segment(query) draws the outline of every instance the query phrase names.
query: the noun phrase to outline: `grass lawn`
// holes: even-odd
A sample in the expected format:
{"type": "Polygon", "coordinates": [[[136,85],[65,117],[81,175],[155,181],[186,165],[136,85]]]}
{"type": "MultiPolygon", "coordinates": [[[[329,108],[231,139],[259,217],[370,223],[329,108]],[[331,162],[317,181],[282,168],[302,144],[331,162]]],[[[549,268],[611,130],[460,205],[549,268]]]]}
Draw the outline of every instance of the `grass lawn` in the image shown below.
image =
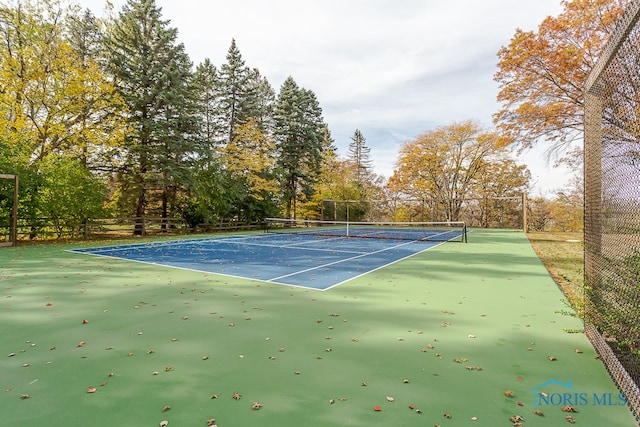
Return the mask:
{"type": "Polygon", "coordinates": [[[584,248],[582,232],[538,232],[527,234],[533,248],[555,281],[562,290],[572,307],[581,315],[584,302],[583,286],[584,280],[584,248]]]}

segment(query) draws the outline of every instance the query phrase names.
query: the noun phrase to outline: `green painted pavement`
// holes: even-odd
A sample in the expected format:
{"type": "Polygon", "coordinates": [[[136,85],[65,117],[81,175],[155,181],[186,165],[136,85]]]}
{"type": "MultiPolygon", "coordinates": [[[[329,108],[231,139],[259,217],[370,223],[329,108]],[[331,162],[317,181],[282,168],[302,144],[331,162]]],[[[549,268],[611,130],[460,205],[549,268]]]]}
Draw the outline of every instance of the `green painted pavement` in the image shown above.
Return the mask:
{"type": "Polygon", "coordinates": [[[0,417],[3,426],[157,426],[165,419],[173,426],[205,426],[210,418],[220,427],[241,426],[511,426],[510,417],[521,414],[525,426],[566,426],[569,414],[582,426],[636,426],[634,418],[624,405],[604,405],[607,395],[617,404],[618,391],[584,335],[570,332],[582,327],[580,320],[559,312],[567,309],[563,296],[521,232],[473,230],[468,244],[449,243],[323,292],[64,252],[79,244],[22,246],[0,250],[0,417]],[[561,405],[541,404],[544,417],[533,414],[536,387],[552,379],[572,385],[573,391],[556,384],[541,388],[551,398],[575,399],[577,413],[562,413],[561,405]],[[258,411],[251,408],[254,401],[263,405],[258,411]]]}

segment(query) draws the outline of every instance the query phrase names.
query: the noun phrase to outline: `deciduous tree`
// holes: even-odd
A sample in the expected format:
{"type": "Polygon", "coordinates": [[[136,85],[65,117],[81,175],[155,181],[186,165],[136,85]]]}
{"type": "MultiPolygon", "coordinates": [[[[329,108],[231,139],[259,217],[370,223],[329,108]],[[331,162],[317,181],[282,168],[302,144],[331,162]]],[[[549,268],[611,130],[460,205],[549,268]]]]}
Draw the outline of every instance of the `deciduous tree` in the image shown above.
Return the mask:
{"type": "Polygon", "coordinates": [[[79,159],[55,155],[50,155],[40,164],[40,173],[42,182],[38,192],[38,204],[42,217],[48,218],[53,224],[59,238],[66,229],[72,236],[78,231],[76,227],[83,223],[86,219],[100,217],[103,211],[102,206],[105,199],[106,188],[103,182],[89,172],[79,159]]]}
{"type": "Polygon", "coordinates": [[[277,200],[275,196],[278,192],[278,186],[275,177],[275,144],[269,135],[261,131],[256,120],[252,120],[238,127],[234,139],[223,149],[223,161],[231,179],[238,183],[244,190],[241,199],[236,201],[240,216],[247,221],[255,221],[274,214],[277,209],[277,200]]]}
{"type": "Polygon", "coordinates": [[[93,15],[90,10],[81,11],[73,9],[67,16],[66,25],[68,42],[74,54],[74,64],[81,74],[79,80],[75,85],[74,93],[70,99],[76,107],[75,116],[69,120],[77,131],[76,141],[71,147],[70,154],[80,158],[83,164],[95,173],[112,173],[117,167],[120,147],[128,130],[126,119],[127,109],[121,97],[116,93],[112,78],[106,73],[104,65],[106,60],[104,47],[105,37],[103,29],[104,23],[93,15]]]}
{"type": "Polygon", "coordinates": [[[507,46],[498,51],[498,70],[493,78],[499,83],[498,101],[503,105],[494,117],[499,132],[511,142],[526,148],[545,142],[549,143],[549,150],[560,158],[568,153],[567,161],[579,161],[580,148],[572,153],[572,143],[581,139],[583,132],[583,122],[584,84],[590,71],[597,61],[603,47],[629,0],[563,0],[564,11],[558,17],[548,17],[542,22],[537,31],[525,31],[518,29],[507,46]]]}
{"type": "Polygon", "coordinates": [[[462,206],[472,195],[473,187],[486,169],[492,158],[503,149],[500,139],[493,133],[483,131],[478,123],[471,121],[463,121],[444,126],[420,135],[414,140],[407,142],[401,147],[396,170],[389,183],[403,193],[417,200],[430,200],[443,210],[444,220],[453,221],[459,220],[462,206]]]}
{"type": "MultiPolygon", "coordinates": [[[[64,8],[58,0],[44,0],[36,2],[24,0],[12,7],[0,6],[0,32],[2,41],[0,45],[0,127],[5,130],[0,137],[6,145],[18,146],[18,152],[27,162],[36,163],[53,153],[66,153],[85,157],[88,147],[103,147],[109,144],[117,144],[122,134],[118,132],[118,116],[110,114],[118,101],[113,96],[113,86],[99,65],[97,58],[88,55],[88,45],[80,46],[79,26],[72,23],[82,21],[76,10],[64,8]]],[[[85,27],[83,31],[85,35],[98,30],[85,27]]],[[[91,20],[87,16],[86,25],[91,20]]]]}
{"type": "Polygon", "coordinates": [[[514,226],[522,221],[522,194],[528,192],[531,175],[526,165],[517,163],[514,159],[507,157],[505,152],[505,156],[498,156],[488,161],[482,173],[476,178],[472,196],[476,199],[477,205],[475,218],[482,227],[488,227],[492,225],[505,226],[514,226]]]}

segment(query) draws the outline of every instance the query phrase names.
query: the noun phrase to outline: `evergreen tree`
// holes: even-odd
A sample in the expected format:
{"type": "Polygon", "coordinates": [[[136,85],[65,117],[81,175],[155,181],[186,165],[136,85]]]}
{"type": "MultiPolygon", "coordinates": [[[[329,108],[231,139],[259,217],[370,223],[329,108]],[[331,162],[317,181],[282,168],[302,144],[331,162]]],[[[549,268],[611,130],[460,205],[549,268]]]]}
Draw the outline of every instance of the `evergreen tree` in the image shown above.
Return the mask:
{"type": "Polygon", "coordinates": [[[188,160],[195,149],[192,138],[195,130],[193,93],[191,89],[191,63],[182,44],[177,44],[177,30],[169,27],[168,21],[162,20],[160,9],[153,0],[128,0],[111,28],[108,43],[109,63],[115,78],[116,87],[128,107],[130,131],[126,139],[126,157],[124,161],[124,171],[128,180],[124,183],[129,193],[134,195],[133,206],[137,220],[134,234],[145,234],[144,220],[153,190],[160,191],[162,202],[162,215],[167,216],[167,203],[178,186],[182,185],[189,175],[189,165],[188,160]]]}
{"type": "Polygon", "coordinates": [[[360,185],[364,184],[363,180],[368,177],[371,166],[370,151],[370,147],[366,147],[366,140],[360,130],[356,129],[352,137],[348,147],[348,158],[355,170],[355,180],[360,185]]]}
{"type": "Polygon", "coordinates": [[[306,199],[311,197],[314,190],[313,185],[320,174],[325,144],[326,126],[322,117],[322,111],[315,95],[312,91],[300,88],[292,77],[288,77],[283,84],[278,95],[275,112],[277,155],[277,162],[287,217],[296,216],[296,203],[300,195],[306,199]]]}
{"type": "Polygon", "coordinates": [[[273,187],[273,168],[268,166],[274,155],[272,132],[273,128],[272,112],[275,95],[270,85],[257,69],[250,69],[245,67],[234,41],[224,64],[219,71],[207,60],[198,66],[195,73],[195,89],[198,94],[198,114],[202,121],[202,149],[198,158],[198,180],[193,190],[197,198],[205,204],[210,215],[236,218],[251,221],[260,219],[265,211],[272,211],[272,196],[267,194],[265,185],[273,187]],[[216,187],[217,191],[211,192],[212,185],[216,187]],[[200,183],[200,178],[208,181],[200,183]]]}
{"type": "Polygon", "coordinates": [[[235,138],[238,126],[246,123],[246,115],[244,111],[244,103],[249,87],[249,70],[246,66],[234,39],[233,39],[226,57],[226,62],[221,66],[219,76],[220,104],[220,114],[221,126],[224,131],[222,137],[222,142],[224,146],[235,138]]]}
{"type": "Polygon", "coordinates": [[[220,68],[218,73],[219,113],[220,127],[222,131],[220,136],[222,145],[226,145],[235,139],[239,128],[250,122],[258,125],[262,131],[269,131],[272,125],[272,114],[275,92],[267,80],[260,73],[258,69],[247,68],[234,39],[231,44],[226,57],[226,61],[220,68]]]}
{"type": "Polygon", "coordinates": [[[104,34],[102,33],[99,22],[90,10],[87,9],[81,12],[69,14],[66,24],[69,43],[77,54],[84,67],[88,62],[104,58],[103,51],[104,34]]]}
{"type": "Polygon", "coordinates": [[[246,113],[246,117],[245,122],[255,122],[261,131],[268,133],[273,133],[274,126],[273,113],[274,115],[275,92],[267,78],[262,76],[258,69],[250,69],[248,82],[249,86],[244,104],[244,109],[246,113]]]}
{"type": "Polygon", "coordinates": [[[199,64],[195,70],[194,79],[194,89],[197,99],[197,113],[200,119],[201,126],[200,137],[203,150],[200,155],[207,158],[212,156],[212,152],[216,145],[216,141],[221,132],[218,116],[220,109],[220,93],[218,85],[218,71],[207,57],[203,63],[199,64]]]}
{"type": "Polygon", "coordinates": [[[197,66],[194,74],[193,87],[197,102],[196,112],[200,125],[198,137],[199,145],[193,171],[193,184],[190,190],[191,199],[182,211],[183,215],[192,227],[208,222],[229,217],[230,207],[229,199],[233,197],[231,194],[235,187],[231,183],[231,174],[224,170],[221,148],[223,139],[221,135],[225,133],[223,126],[221,100],[222,95],[220,90],[219,71],[207,57],[202,63],[197,66]]]}

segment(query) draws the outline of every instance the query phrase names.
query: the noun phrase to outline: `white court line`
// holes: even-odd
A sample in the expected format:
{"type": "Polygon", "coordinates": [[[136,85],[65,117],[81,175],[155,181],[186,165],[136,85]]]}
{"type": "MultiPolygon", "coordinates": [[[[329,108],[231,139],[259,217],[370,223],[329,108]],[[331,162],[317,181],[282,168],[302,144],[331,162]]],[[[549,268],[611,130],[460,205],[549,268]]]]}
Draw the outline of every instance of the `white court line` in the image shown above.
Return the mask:
{"type": "MultiPolygon", "coordinates": [[[[297,247],[309,244],[319,243],[323,243],[327,241],[345,240],[347,238],[325,238],[323,239],[315,239],[312,241],[308,240],[286,244],[277,244],[255,243],[244,241],[237,241],[221,239],[211,240],[206,242],[217,243],[263,247],[282,248],[290,248],[297,247]]],[[[333,252],[351,254],[367,254],[372,252],[366,252],[355,250],[346,250],[332,249],[308,247],[302,247],[300,248],[312,251],[325,252],[333,252]]],[[[215,249],[208,249],[201,247],[197,249],[208,251],[215,251],[215,249]]]]}
{"type": "MultiPolygon", "coordinates": [[[[123,251],[135,247],[168,246],[190,245],[200,243],[233,243],[239,245],[272,247],[279,248],[294,247],[311,243],[349,239],[345,237],[307,240],[284,245],[278,245],[259,243],[250,243],[245,240],[257,240],[270,239],[269,235],[245,236],[241,235],[216,238],[199,238],[166,242],[141,243],[100,248],[87,248],[76,250],[67,250],[71,252],[87,254],[120,260],[130,261],[152,265],[179,269],[201,273],[218,275],[280,285],[289,286],[313,290],[326,291],[352,280],[416,255],[446,242],[441,242],[418,251],[410,253],[406,256],[348,278],[342,281],[326,287],[321,288],[277,281],[289,277],[339,264],[346,261],[350,261],[415,243],[419,241],[409,241],[371,252],[345,251],[331,249],[304,247],[299,248],[311,251],[353,254],[357,255],[347,258],[270,279],[263,279],[245,276],[239,276],[235,274],[209,271],[150,261],[144,261],[110,255],[103,255],[96,252],[109,251],[123,251]]],[[[207,249],[200,247],[204,251],[215,251],[215,248],[207,249]]]]}
{"type": "MultiPolygon", "coordinates": [[[[239,245],[250,246],[264,247],[281,248],[290,248],[297,247],[304,244],[310,242],[304,242],[295,244],[287,245],[261,244],[257,243],[237,242],[221,242],[224,243],[231,243],[239,245]]],[[[300,247],[300,249],[319,252],[331,252],[351,254],[362,254],[366,255],[372,252],[364,252],[352,250],[352,251],[345,250],[331,249],[322,248],[304,247],[300,247]]],[[[211,251],[215,251],[215,248],[208,249],[200,248],[203,250],[211,251]]]]}
{"type": "MultiPolygon", "coordinates": [[[[304,273],[315,270],[325,268],[325,267],[350,261],[360,258],[394,249],[411,244],[416,243],[415,241],[411,241],[405,243],[396,245],[386,248],[371,252],[363,253],[359,255],[340,260],[306,269],[302,270],[296,272],[270,279],[269,281],[274,281],[304,273]]],[[[411,256],[417,254],[414,251],[411,256]]]]}
{"type": "MultiPolygon", "coordinates": [[[[86,248],[75,250],[70,250],[70,252],[95,254],[99,254],[105,252],[117,252],[126,251],[132,248],[159,248],[173,246],[200,245],[193,248],[203,251],[215,251],[215,248],[205,248],[204,244],[210,243],[217,244],[229,244],[264,247],[281,248],[286,248],[297,247],[317,243],[323,243],[327,241],[344,240],[347,238],[331,238],[308,240],[284,244],[277,244],[255,243],[244,241],[246,237],[242,236],[239,238],[199,239],[191,239],[183,241],[157,242],[149,244],[144,243],[118,246],[113,246],[98,248],[86,248]]],[[[366,252],[355,250],[325,249],[323,248],[303,247],[300,249],[306,249],[311,251],[344,253],[349,254],[366,254],[372,252],[366,252]]]]}
{"type": "MultiPolygon", "coordinates": [[[[319,239],[307,240],[285,244],[271,244],[246,242],[248,240],[270,238],[267,236],[277,236],[277,234],[271,234],[264,237],[259,235],[253,236],[234,236],[218,238],[191,239],[175,241],[162,242],[140,243],[125,245],[77,249],[67,250],[70,252],[98,255],[103,252],[117,252],[124,251],[134,248],[142,248],[193,245],[201,244],[201,246],[193,249],[210,252],[215,251],[215,248],[205,248],[202,244],[208,243],[220,244],[219,243],[262,247],[283,248],[290,248],[318,243],[320,244],[329,241],[346,241],[352,239],[347,237],[331,237],[319,239]],[[235,241],[240,239],[245,241],[235,241]]],[[[331,249],[310,247],[306,246],[300,248],[311,251],[324,252],[330,252],[350,254],[359,254],[355,257],[349,258],[347,260],[353,259],[368,255],[373,254],[400,247],[417,242],[415,241],[407,241],[406,243],[394,245],[380,250],[372,251],[331,249]]]]}
{"type": "Polygon", "coordinates": [[[365,271],[358,275],[354,276],[325,288],[321,289],[321,291],[325,291],[341,285],[347,282],[366,275],[396,263],[412,257],[416,255],[420,254],[426,251],[444,244],[445,242],[431,242],[435,244],[433,246],[429,246],[420,251],[413,253],[383,265],[377,267],[370,270],[365,271]]]}

